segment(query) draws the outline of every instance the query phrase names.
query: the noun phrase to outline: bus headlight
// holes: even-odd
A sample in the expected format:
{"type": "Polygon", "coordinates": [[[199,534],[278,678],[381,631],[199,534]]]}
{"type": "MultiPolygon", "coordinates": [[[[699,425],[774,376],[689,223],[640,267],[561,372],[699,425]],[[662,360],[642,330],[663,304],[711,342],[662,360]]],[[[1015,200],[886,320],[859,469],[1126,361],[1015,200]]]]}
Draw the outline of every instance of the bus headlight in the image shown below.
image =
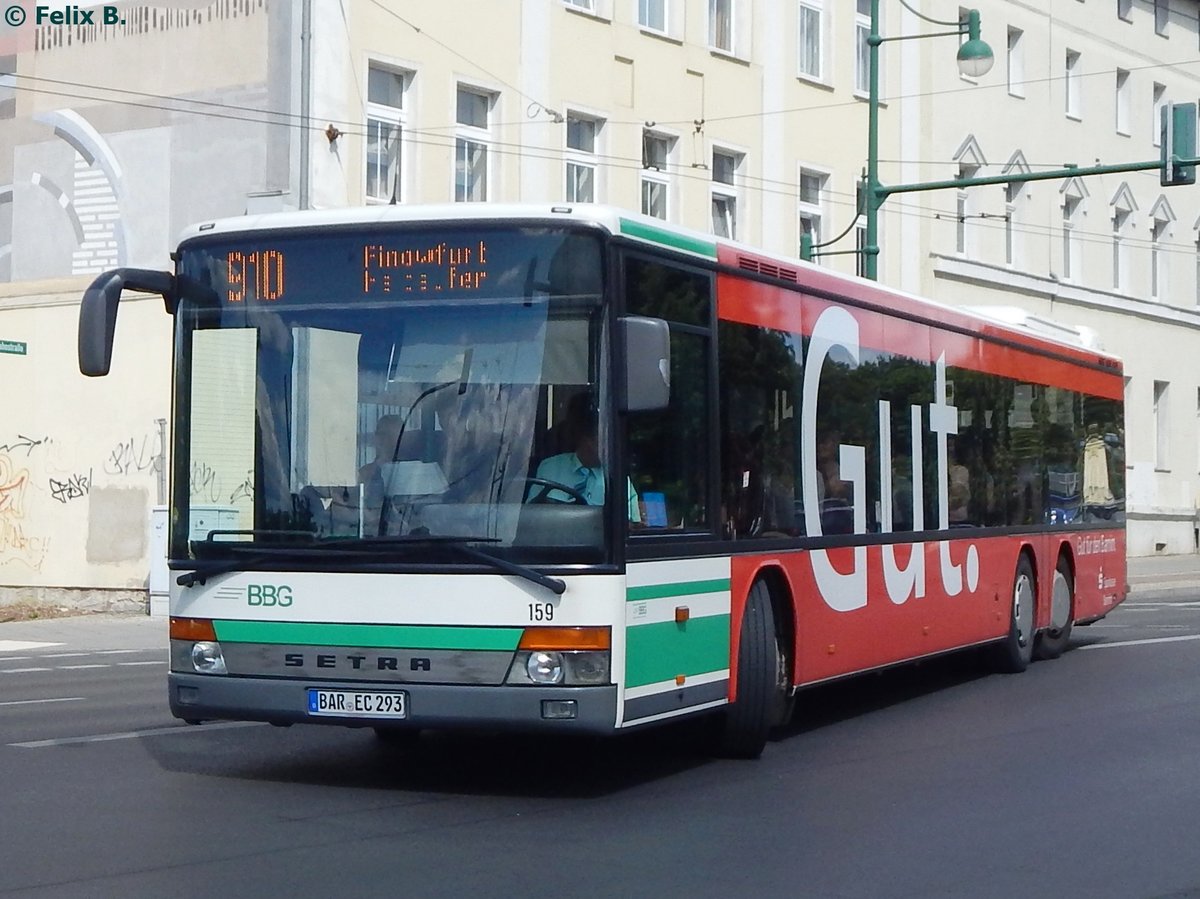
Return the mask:
{"type": "Polygon", "coordinates": [[[564,686],[590,686],[607,684],[610,680],[609,651],[582,651],[535,650],[531,651],[518,651],[505,681],[513,685],[564,686]]]}
{"type": "Polygon", "coordinates": [[[212,641],[200,641],[193,644],[191,651],[191,660],[194,670],[200,673],[211,674],[226,674],[227,670],[220,644],[212,641]]]}
{"type": "Polygon", "coordinates": [[[512,685],[565,686],[586,686],[605,685],[611,683],[611,629],[606,626],[526,627],[518,646],[505,682],[512,685]]]}
{"type": "Polygon", "coordinates": [[[528,654],[525,664],[525,668],[528,678],[534,683],[542,685],[554,685],[562,683],[564,671],[562,653],[554,651],[535,651],[528,654]]]}

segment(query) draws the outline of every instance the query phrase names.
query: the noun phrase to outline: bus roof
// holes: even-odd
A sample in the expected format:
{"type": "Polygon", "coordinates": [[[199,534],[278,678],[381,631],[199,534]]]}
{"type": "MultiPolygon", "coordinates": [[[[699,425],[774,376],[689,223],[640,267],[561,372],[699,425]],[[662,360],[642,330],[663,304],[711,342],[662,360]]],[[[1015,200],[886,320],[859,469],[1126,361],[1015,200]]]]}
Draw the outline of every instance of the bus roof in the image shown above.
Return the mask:
{"type": "Polygon", "coordinates": [[[1095,360],[1098,355],[1117,362],[1112,354],[1105,352],[1093,332],[1045,319],[1012,307],[962,307],[950,306],[800,260],[776,255],[747,244],[700,232],[628,210],[602,204],[454,203],[422,205],[379,205],[322,210],[276,212],[233,217],[192,225],[181,235],[180,244],[195,238],[252,232],[417,222],[461,222],[465,220],[543,223],[557,219],[601,226],[611,234],[753,273],[831,296],[842,296],[879,309],[915,313],[946,325],[976,327],[981,335],[997,336],[997,331],[1007,332],[1025,343],[1046,344],[1074,350],[1081,360],[1095,360]]]}

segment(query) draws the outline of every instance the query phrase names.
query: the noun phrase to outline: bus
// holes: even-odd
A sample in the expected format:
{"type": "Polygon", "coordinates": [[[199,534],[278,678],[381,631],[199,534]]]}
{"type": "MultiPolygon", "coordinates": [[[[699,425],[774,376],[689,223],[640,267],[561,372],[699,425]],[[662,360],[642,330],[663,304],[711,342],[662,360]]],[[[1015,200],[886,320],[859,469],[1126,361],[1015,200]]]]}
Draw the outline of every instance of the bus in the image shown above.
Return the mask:
{"type": "Polygon", "coordinates": [[[691,716],[710,715],[717,752],[755,758],[806,687],[975,646],[1010,673],[1066,650],[1074,627],[1101,619],[1126,596],[1122,364],[1082,342],[1067,341],[612,207],[497,205],[356,208],[253,216],[197,224],[180,239],[171,272],[121,268],[98,276],[81,301],[80,371],[93,377],[108,372],[122,289],[161,294],[175,319],[170,520],[170,710],[185,722],[225,719],[373,727],[382,738],[407,738],[423,729],[495,727],[610,735],[691,716]]]}

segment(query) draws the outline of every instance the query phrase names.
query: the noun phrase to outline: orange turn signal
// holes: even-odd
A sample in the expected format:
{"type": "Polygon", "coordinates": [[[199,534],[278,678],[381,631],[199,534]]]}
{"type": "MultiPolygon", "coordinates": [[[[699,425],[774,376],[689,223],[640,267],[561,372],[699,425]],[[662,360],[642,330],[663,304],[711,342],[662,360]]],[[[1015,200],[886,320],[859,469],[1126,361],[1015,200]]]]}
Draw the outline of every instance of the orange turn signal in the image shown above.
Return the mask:
{"type": "Polygon", "coordinates": [[[213,622],[207,619],[181,618],[171,617],[169,627],[169,633],[170,639],[177,640],[200,641],[216,641],[216,637],[213,622]]]}
{"type": "Polygon", "coordinates": [[[524,650],[608,650],[611,645],[611,633],[609,627],[533,627],[525,629],[518,648],[524,650]]]}

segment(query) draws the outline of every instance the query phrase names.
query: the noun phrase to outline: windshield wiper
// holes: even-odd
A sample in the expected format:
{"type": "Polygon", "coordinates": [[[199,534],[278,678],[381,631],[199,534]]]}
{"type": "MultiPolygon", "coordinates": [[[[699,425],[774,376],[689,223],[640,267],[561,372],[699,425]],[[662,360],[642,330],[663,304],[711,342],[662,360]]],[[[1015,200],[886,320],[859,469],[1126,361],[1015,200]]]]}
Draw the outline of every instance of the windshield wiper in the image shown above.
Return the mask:
{"type": "MultiPolygon", "coordinates": [[[[419,534],[388,536],[362,539],[344,538],[329,538],[319,541],[312,540],[298,545],[267,547],[230,541],[219,541],[222,548],[233,548],[240,553],[243,547],[247,554],[237,558],[214,559],[206,563],[199,559],[194,569],[179,576],[176,583],[186,587],[205,583],[207,578],[259,565],[280,558],[307,558],[328,554],[344,558],[377,558],[379,547],[396,546],[445,546],[464,556],[507,574],[523,578],[561,595],[567,587],[563,580],[545,575],[529,567],[503,559],[466,544],[499,542],[499,538],[419,534]]],[[[305,532],[265,532],[292,535],[305,532]]]]}
{"type": "Polygon", "coordinates": [[[414,534],[354,539],[353,545],[367,547],[427,545],[448,547],[462,555],[507,574],[523,578],[546,588],[560,596],[567,586],[563,580],[545,575],[531,568],[493,555],[467,544],[500,542],[499,538],[468,536],[414,534]]]}

